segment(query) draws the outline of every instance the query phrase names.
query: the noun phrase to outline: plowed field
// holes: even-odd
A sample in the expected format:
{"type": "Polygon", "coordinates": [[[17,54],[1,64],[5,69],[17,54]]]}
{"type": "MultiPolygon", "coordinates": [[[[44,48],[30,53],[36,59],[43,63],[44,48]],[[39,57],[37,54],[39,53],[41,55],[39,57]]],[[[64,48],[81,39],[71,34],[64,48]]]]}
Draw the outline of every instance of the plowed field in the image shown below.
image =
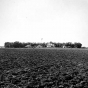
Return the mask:
{"type": "Polygon", "coordinates": [[[38,88],[42,87],[43,88],[88,88],[88,50],[86,49],[0,49],[0,88],[38,88]]]}

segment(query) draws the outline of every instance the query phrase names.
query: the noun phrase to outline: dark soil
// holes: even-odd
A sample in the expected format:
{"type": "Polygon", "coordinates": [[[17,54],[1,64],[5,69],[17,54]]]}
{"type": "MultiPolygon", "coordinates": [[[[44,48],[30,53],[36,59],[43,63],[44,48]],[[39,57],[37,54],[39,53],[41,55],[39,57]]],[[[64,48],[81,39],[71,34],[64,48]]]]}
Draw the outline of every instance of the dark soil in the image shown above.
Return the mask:
{"type": "Polygon", "coordinates": [[[88,50],[78,49],[0,49],[0,88],[41,88],[39,87],[46,88],[88,88],[88,50]]]}

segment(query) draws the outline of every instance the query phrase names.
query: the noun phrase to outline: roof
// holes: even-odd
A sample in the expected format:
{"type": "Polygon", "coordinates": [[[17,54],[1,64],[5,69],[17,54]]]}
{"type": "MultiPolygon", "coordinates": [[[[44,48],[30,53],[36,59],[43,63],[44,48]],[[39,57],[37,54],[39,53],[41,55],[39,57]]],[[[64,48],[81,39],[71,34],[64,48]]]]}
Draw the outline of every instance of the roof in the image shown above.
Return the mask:
{"type": "Polygon", "coordinates": [[[31,48],[31,45],[27,45],[24,47],[28,48],[31,48]]]}
{"type": "Polygon", "coordinates": [[[42,48],[42,45],[37,45],[36,48],[42,48]]]}

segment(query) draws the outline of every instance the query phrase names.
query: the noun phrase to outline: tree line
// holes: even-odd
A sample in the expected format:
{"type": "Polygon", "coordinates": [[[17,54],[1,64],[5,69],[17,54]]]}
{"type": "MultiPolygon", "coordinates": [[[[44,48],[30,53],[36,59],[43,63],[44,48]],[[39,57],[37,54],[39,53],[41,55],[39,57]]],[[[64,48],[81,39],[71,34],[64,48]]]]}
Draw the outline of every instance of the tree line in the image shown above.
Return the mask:
{"type": "MultiPolygon", "coordinates": [[[[17,41],[13,42],[5,42],[4,44],[5,48],[25,48],[25,46],[30,45],[31,45],[32,48],[34,48],[39,45],[41,45],[43,47],[47,47],[47,43],[32,43],[30,42],[24,43],[17,41]]],[[[77,42],[73,43],[69,42],[65,43],[61,43],[51,42],[49,43],[54,44],[54,47],[61,48],[61,47],[74,48],[81,48],[82,46],[82,44],[78,42],[77,44],[77,42]]]]}

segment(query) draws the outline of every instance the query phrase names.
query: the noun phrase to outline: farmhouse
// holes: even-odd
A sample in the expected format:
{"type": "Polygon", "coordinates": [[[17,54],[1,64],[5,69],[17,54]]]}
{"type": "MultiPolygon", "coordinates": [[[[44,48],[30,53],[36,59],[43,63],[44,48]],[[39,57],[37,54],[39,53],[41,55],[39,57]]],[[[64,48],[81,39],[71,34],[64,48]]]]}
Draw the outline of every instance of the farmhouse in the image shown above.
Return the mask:
{"type": "Polygon", "coordinates": [[[47,43],[47,45],[48,49],[50,47],[54,47],[56,46],[52,43],[51,42],[47,43]]]}

